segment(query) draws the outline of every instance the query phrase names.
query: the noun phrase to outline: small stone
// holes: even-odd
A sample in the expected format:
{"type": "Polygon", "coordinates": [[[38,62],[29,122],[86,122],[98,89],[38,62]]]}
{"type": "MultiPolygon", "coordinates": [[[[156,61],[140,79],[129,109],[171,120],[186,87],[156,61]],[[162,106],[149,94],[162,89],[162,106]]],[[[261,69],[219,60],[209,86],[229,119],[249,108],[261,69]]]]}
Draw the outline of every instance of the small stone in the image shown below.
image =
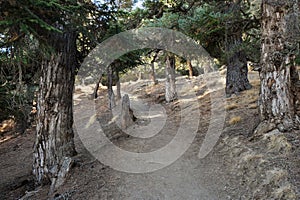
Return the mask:
{"type": "Polygon", "coordinates": [[[284,124],[278,124],[277,127],[280,132],[284,132],[286,130],[284,126],[282,125],[284,124]]]}
{"type": "Polygon", "coordinates": [[[259,124],[255,131],[254,135],[264,135],[264,134],[269,132],[275,129],[276,127],[277,126],[273,123],[267,122],[263,122],[259,124]]]}

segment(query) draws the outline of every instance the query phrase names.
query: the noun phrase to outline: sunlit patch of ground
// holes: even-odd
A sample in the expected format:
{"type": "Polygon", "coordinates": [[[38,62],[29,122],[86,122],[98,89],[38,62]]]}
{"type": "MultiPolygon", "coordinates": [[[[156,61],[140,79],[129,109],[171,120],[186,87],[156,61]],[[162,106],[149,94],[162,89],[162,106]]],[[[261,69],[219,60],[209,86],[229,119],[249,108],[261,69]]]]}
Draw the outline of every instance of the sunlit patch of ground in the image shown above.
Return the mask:
{"type": "Polygon", "coordinates": [[[7,119],[0,123],[0,144],[13,138],[17,136],[19,134],[15,132],[15,129],[16,123],[14,119],[7,119]]]}
{"type": "MultiPolygon", "coordinates": [[[[146,193],[161,199],[165,194],[161,191],[168,188],[168,183],[179,187],[173,187],[169,191],[184,189],[191,189],[190,194],[199,189],[196,184],[192,189],[186,185],[199,179],[204,180],[202,184],[213,191],[218,189],[230,199],[270,199],[295,200],[299,198],[300,174],[300,165],[299,161],[300,149],[300,135],[299,131],[284,133],[273,132],[261,138],[252,138],[252,132],[259,122],[259,115],[257,103],[259,92],[259,85],[258,72],[249,72],[250,79],[253,89],[245,91],[226,99],[225,105],[226,119],[221,137],[211,153],[204,160],[197,160],[197,154],[210,122],[212,101],[209,96],[214,92],[218,92],[222,90],[210,91],[203,78],[197,77],[191,80],[194,85],[191,89],[197,97],[189,101],[195,101],[195,109],[200,109],[200,121],[198,133],[193,144],[185,154],[180,167],[174,174],[160,174],[165,180],[171,182],[155,181],[153,174],[135,175],[117,172],[98,162],[85,148],[76,134],[76,147],[78,154],[75,158],[75,164],[65,184],[51,195],[47,196],[49,185],[37,189],[33,192],[28,194],[29,199],[61,199],[65,198],[74,199],[124,199],[136,192],[138,196],[146,193]],[[139,188],[143,183],[150,187],[140,190],[130,191],[135,188],[139,188]],[[230,124],[230,119],[239,117],[241,118],[230,124]],[[181,175],[184,171],[180,179],[174,179],[174,177],[181,175]],[[188,168],[193,164],[192,171],[188,168]]],[[[17,199],[24,195],[26,190],[32,190],[31,183],[32,144],[35,138],[33,128],[31,133],[0,143],[1,166],[0,172],[5,175],[1,180],[0,199],[17,199]]],[[[102,123],[104,129],[108,129],[107,136],[112,138],[112,142],[123,148],[137,152],[147,150],[147,142],[137,147],[133,145],[134,138],[123,133],[109,122],[111,117],[108,107],[107,90],[105,86],[99,89],[99,97],[95,100],[84,101],[93,91],[93,86],[87,86],[76,89],[74,96],[75,106],[86,103],[94,105],[97,111],[99,123],[102,123]]],[[[178,124],[180,107],[179,100],[166,104],[164,96],[164,82],[160,81],[158,85],[154,85],[148,80],[129,82],[122,84],[123,89],[130,91],[147,102],[163,104],[167,110],[170,117],[166,128],[172,131],[178,124]]],[[[224,88],[223,80],[215,85],[224,88]]],[[[159,140],[155,140],[158,147],[163,143],[159,140]]],[[[165,136],[160,136],[162,140],[165,136]]]]}

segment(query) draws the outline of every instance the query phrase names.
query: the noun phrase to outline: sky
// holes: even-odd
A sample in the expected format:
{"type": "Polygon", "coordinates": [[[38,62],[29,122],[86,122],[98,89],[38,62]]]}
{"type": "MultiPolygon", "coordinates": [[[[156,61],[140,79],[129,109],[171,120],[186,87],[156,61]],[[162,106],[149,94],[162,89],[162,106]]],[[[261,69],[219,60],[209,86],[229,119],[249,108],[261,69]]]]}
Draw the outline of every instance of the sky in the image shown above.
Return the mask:
{"type": "Polygon", "coordinates": [[[137,8],[143,8],[142,3],[143,5],[143,0],[137,0],[137,2],[135,3],[133,7],[134,9],[137,8]]]}
{"type": "MultiPolygon", "coordinates": [[[[143,8],[142,3],[143,5],[144,0],[132,0],[135,2],[133,8],[133,9],[138,8],[143,8]]],[[[92,2],[97,4],[97,2],[101,3],[104,1],[102,0],[92,0],[92,2]]]]}

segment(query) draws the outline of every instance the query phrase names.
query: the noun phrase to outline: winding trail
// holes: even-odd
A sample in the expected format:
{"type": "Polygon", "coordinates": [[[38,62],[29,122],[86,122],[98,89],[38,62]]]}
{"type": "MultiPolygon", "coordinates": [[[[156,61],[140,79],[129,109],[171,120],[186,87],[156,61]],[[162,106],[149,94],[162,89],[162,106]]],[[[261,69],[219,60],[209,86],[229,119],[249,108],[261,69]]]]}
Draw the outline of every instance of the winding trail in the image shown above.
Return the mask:
{"type": "MultiPolygon", "coordinates": [[[[114,199],[131,200],[135,199],[148,200],[156,199],[161,200],[180,200],[184,199],[199,200],[231,199],[225,194],[226,180],[225,171],[222,167],[224,161],[212,153],[203,159],[199,159],[198,155],[200,147],[207,131],[210,112],[209,97],[204,95],[200,105],[198,96],[191,97],[186,92],[202,82],[197,79],[192,81],[185,79],[179,79],[176,83],[178,88],[184,88],[178,102],[158,105],[154,103],[153,96],[146,99],[140,99],[142,95],[136,92],[138,87],[141,83],[135,85],[125,86],[122,94],[129,93],[132,109],[139,120],[134,126],[124,131],[131,137],[123,137],[116,139],[113,143],[122,149],[127,151],[140,153],[151,152],[163,147],[171,142],[176,135],[181,121],[185,117],[181,115],[183,111],[191,112],[199,109],[200,113],[199,124],[195,135],[192,139],[188,149],[183,154],[180,158],[168,166],[152,172],[144,173],[132,173],[122,172],[111,169],[110,173],[116,181],[113,187],[109,188],[111,194],[109,199],[114,199]],[[178,106],[180,101],[190,102],[184,106],[178,106]]],[[[94,106],[86,100],[82,98],[80,103],[76,107],[77,113],[81,113],[82,119],[87,118],[88,113],[83,110],[88,110],[85,106],[94,106]]],[[[118,106],[113,113],[115,115],[120,112],[118,106]]],[[[189,118],[191,125],[194,126],[193,120],[189,118]]],[[[141,89],[142,93],[146,86],[144,85],[141,89]]],[[[177,148],[182,148],[178,145],[177,148]]]]}

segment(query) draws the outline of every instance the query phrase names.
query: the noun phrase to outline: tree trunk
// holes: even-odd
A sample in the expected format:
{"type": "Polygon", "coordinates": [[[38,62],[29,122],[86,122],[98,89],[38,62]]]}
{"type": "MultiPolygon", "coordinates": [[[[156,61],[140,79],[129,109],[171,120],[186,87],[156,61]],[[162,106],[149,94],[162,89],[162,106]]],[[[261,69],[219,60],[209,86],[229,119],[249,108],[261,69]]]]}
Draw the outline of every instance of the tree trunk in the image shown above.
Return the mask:
{"type": "Polygon", "coordinates": [[[165,97],[167,102],[170,102],[176,99],[177,97],[175,81],[175,57],[173,56],[167,55],[166,60],[166,78],[165,93],[165,97]]]}
{"type": "Polygon", "coordinates": [[[138,81],[141,81],[142,79],[142,72],[140,70],[138,73],[138,81]]]}
{"type": "Polygon", "coordinates": [[[151,61],[151,70],[150,77],[153,82],[154,85],[158,84],[158,82],[156,78],[155,65],[156,64],[154,64],[157,58],[158,54],[160,50],[156,50],[154,53],[153,59],[151,61]]]}
{"type": "Polygon", "coordinates": [[[115,74],[116,72],[116,80],[117,94],[116,96],[117,100],[121,99],[121,86],[120,81],[119,72],[116,68],[115,74]]]}
{"type": "Polygon", "coordinates": [[[247,90],[252,88],[251,84],[249,83],[248,76],[248,72],[246,56],[244,52],[242,51],[237,51],[236,49],[240,48],[242,41],[241,37],[231,36],[228,40],[229,43],[227,45],[228,51],[230,55],[228,57],[226,80],[226,93],[229,97],[233,94],[237,94],[242,91],[247,90]]]}
{"type": "Polygon", "coordinates": [[[62,34],[53,34],[50,40],[58,53],[53,53],[50,60],[44,60],[42,66],[42,73],[40,79],[40,83],[38,97],[38,108],[36,134],[36,139],[34,147],[34,157],[33,172],[36,178],[37,184],[42,184],[51,182],[51,190],[60,186],[63,182],[66,174],[70,168],[71,162],[72,161],[70,157],[76,154],[74,143],[74,133],[72,128],[73,124],[73,112],[72,108],[73,100],[73,92],[76,61],[76,32],[69,32],[62,34]]]}
{"type": "Polygon", "coordinates": [[[150,77],[153,82],[154,86],[155,85],[159,82],[156,80],[156,75],[155,71],[154,62],[151,62],[151,70],[150,77]]]}
{"type": "Polygon", "coordinates": [[[287,131],[295,128],[299,128],[299,116],[297,116],[295,110],[296,94],[299,89],[295,87],[300,78],[296,78],[296,70],[294,60],[298,50],[297,43],[299,38],[298,19],[298,0],[287,0],[283,1],[279,0],[263,0],[262,5],[262,29],[261,64],[262,66],[260,74],[261,83],[260,98],[260,110],[261,118],[264,123],[272,123],[281,131],[287,131]]]}
{"type": "Polygon", "coordinates": [[[100,84],[102,80],[102,74],[101,74],[95,86],[93,95],[94,97],[95,100],[98,96],[98,92],[100,84]]]}
{"type": "Polygon", "coordinates": [[[113,90],[113,73],[112,66],[109,66],[108,69],[108,74],[107,72],[108,79],[108,83],[107,85],[108,89],[109,107],[111,111],[114,106],[115,108],[115,96],[113,90]]]}
{"type": "Polygon", "coordinates": [[[242,91],[247,90],[253,88],[249,82],[248,77],[248,72],[246,55],[242,48],[242,31],[239,24],[234,23],[236,19],[241,19],[240,12],[240,8],[241,0],[234,0],[230,7],[230,11],[234,17],[233,18],[229,25],[227,23],[226,27],[227,31],[225,44],[227,53],[227,67],[226,84],[226,88],[225,90],[228,97],[233,94],[237,94],[242,91]]]}
{"type": "Polygon", "coordinates": [[[189,78],[192,78],[193,76],[193,69],[192,64],[190,60],[187,60],[187,64],[189,72],[189,78]]]}

